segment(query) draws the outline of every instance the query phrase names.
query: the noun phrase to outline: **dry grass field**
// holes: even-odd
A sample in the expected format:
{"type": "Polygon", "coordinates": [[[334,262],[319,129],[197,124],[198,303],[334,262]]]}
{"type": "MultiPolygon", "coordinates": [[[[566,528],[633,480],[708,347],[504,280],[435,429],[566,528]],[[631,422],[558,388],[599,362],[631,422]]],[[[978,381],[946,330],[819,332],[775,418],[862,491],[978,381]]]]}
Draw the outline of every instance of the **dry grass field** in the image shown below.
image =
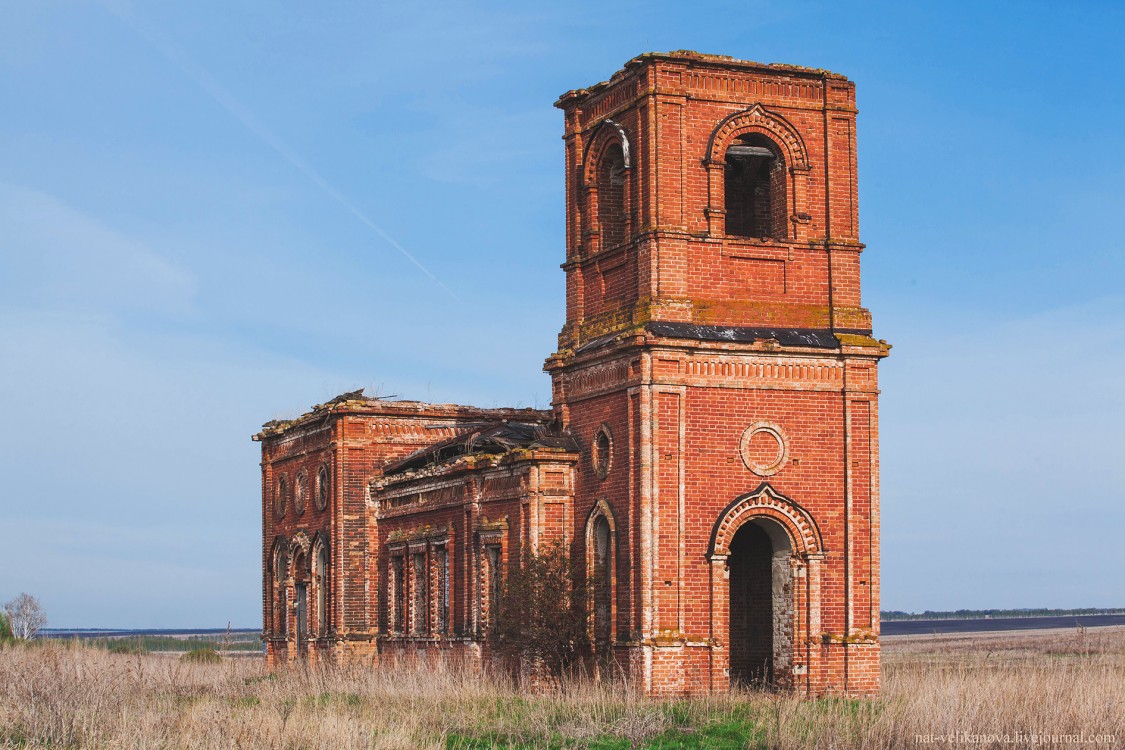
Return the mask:
{"type": "Polygon", "coordinates": [[[0,748],[275,748],[280,749],[557,747],[562,748],[738,748],[1125,747],[1125,629],[885,638],[884,693],[879,701],[832,699],[805,702],[785,694],[739,693],[694,701],[641,699],[618,687],[577,683],[551,694],[531,694],[509,683],[450,672],[388,673],[362,668],[291,670],[269,676],[258,659],[225,659],[219,664],[192,664],[166,655],[114,654],[98,649],[53,643],[0,650],[0,748]]]}

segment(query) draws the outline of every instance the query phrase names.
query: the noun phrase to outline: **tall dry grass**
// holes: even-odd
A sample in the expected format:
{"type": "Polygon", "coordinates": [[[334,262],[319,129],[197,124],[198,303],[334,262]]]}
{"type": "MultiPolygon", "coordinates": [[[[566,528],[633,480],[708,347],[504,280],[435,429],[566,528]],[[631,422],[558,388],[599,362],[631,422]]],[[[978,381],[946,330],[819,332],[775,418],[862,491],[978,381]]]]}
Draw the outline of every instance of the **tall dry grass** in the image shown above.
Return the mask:
{"type": "Polygon", "coordinates": [[[270,676],[259,660],[229,659],[219,664],[190,664],[166,655],[113,655],[102,650],[55,643],[0,651],[0,746],[68,748],[308,748],[406,748],[514,746],[621,747],[911,748],[968,745],[975,747],[1020,747],[1013,742],[980,740],[980,735],[1115,735],[1117,739],[1100,743],[1039,743],[1059,747],[1125,747],[1125,630],[1078,633],[885,640],[884,693],[879,701],[831,700],[803,701],[789,695],[741,693],[691,700],[647,700],[616,687],[575,682],[552,694],[529,694],[504,679],[484,679],[462,671],[434,669],[394,673],[366,668],[291,669],[270,676]],[[962,734],[959,743],[941,742],[937,736],[962,734]]]}

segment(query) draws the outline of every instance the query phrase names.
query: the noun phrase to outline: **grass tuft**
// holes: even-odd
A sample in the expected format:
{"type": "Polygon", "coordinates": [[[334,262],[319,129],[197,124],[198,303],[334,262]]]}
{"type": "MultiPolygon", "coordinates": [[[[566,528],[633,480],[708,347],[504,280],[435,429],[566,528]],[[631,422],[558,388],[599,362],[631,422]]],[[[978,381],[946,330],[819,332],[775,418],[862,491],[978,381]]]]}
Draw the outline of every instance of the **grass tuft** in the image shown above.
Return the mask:
{"type": "Polygon", "coordinates": [[[212,647],[198,647],[180,655],[180,661],[188,663],[207,664],[215,664],[220,662],[222,658],[218,652],[212,647]]]}

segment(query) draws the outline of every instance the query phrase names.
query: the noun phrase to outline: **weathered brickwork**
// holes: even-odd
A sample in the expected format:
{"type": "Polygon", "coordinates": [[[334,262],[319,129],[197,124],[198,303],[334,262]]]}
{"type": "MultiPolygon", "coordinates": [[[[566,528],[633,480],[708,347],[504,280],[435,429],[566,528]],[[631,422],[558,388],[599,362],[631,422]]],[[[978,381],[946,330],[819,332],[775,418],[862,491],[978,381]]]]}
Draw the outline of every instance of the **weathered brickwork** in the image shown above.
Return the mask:
{"type": "Polygon", "coordinates": [[[381,600],[375,576],[379,554],[379,522],[370,495],[370,484],[380,478],[384,467],[430,445],[457,437],[475,426],[508,420],[544,421],[548,413],[529,409],[492,409],[372,399],[353,392],[319,406],[296,420],[267,423],[255,438],[262,443],[263,511],[263,620],[269,662],[277,663],[306,656],[312,660],[328,655],[376,657],[381,600]],[[293,493],[295,477],[302,472],[317,478],[327,492],[321,511],[315,498],[298,514],[293,493]],[[315,565],[319,548],[324,547],[328,565],[319,577],[315,565]]]}
{"type": "Polygon", "coordinates": [[[553,382],[553,410],[489,410],[370,399],[352,393],[291,422],[268,424],[257,437],[263,444],[263,614],[270,661],[358,655],[384,664],[454,657],[482,665],[489,660],[487,627],[504,569],[520,565],[520,551],[562,541],[598,584],[588,599],[594,656],[650,694],[726,691],[732,683],[772,685],[814,693],[872,694],[879,688],[879,531],[877,365],[890,346],[874,338],[860,295],[854,85],[830,72],[680,52],[638,56],[608,81],[561,97],[566,161],[566,321],[545,367],[553,382]],[[331,500],[316,504],[322,475],[331,500]]]}

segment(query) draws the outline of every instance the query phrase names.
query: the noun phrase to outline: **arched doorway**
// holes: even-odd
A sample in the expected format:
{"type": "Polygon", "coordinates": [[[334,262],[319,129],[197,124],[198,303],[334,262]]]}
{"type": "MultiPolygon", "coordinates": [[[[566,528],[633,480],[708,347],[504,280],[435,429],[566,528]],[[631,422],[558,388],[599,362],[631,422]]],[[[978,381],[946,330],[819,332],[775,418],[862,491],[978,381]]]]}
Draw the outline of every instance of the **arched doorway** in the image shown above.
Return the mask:
{"type": "Polygon", "coordinates": [[[793,599],[792,546],[784,527],[767,517],[755,517],[742,524],[731,538],[727,563],[729,574],[729,673],[731,686],[766,687],[787,683],[792,662],[794,608],[793,599]]]}

